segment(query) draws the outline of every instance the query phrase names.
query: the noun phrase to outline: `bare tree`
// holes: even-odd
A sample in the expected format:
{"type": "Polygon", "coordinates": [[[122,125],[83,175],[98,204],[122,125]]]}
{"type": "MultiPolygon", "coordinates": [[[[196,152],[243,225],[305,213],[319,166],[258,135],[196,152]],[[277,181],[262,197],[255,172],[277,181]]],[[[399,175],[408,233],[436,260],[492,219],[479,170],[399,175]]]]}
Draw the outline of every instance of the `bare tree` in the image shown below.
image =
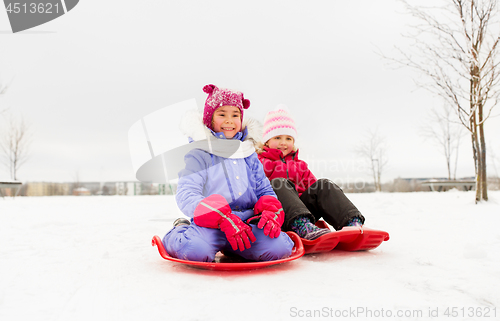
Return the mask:
{"type": "MultiPolygon", "coordinates": [[[[9,83],[5,84],[2,82],[0,82],[0,98],[5,94],[9,86],[9,83]]],[[[4,114],[7,110],[8,109],[0,104],[0,115],[4,114]]]]}
{"type": "Polygon", "coordinates": [[[365,160],[369,168],[374,181],[376,191],[382,191],[381,178],[382,174],[388,162],[387,151],[385,145],[385,139],[376,131],[369,131],[366,136],[366,137],[356,150],[356,153],[365,160]]]}
{"type": "Polygon", "coordinates": [[[495,174],[492,178],[492,180],[496,186],[495,185],[496,189],[499,189],[500,187],[500,175],[498,169],[497,164],[500,164],[500,156],[496,154],[495,150],[492,147],[489,153],[490,163],[493,167],[493,170],[495,174]]]}
{"type": "Polygon", "coordinates": [[[71,190],[72,195],[74,191],[79,188],[82,187],[80,173],[79,169],[75,170],[73,177],[73,181],[71,189],[71,190]]]}
{"type": "Polygon", "coordinates": [[[463,135],[463,128],[457,123],[454,120],[453,110],[447,106],[445,104],[441,110],[433,109],[430,114],[426,123],[422,128],[422,132],[424,137],[429,139],[439,147],[446,160],[448,179],[452,179],[452,172],[453,174],[453,179],[456,179],[456,175],[460,142],[463,135]]]}
{"type": "Polygon", "coordinates": [[[31,136],[29,132],[29,127],[23,118],[18,122],[11,114],[10,117],[6,117],[5,122],[5,130],[0,137],[0,148],[3,153],[2,158],[4,164],[8,169],[12,180],[17,180],[17,173],[19,169],[28,159],[31,136]]]}
{"type": "Polygon", "coordinates": [[[413,68],[420,72],[429,82],[419,85],[444,98],[454,109],[459,122],[470,132],[476,179],[476,203],[481,200],[488,200],[486,162],[486,148],[484,126],[500,96],[499,85],[500,77],[498,47],[500,36],[499,22],[500,14],[496,0],[444,0],[442,6],[429,8],[412,6],[403,0],[410,14],[421,23],[413,26],[415,33],[406,35],[413,41],[412,49],[405,52],[400,50],[404,58],[392,60],[413,68]]]}

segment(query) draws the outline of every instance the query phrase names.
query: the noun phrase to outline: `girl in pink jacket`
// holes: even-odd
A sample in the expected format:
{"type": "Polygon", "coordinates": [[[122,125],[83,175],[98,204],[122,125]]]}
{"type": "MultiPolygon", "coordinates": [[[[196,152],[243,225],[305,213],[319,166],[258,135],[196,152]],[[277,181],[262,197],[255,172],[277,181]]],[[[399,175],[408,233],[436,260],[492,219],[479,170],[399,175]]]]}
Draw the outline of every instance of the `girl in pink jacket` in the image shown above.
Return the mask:
{"type": "Polygon", "coordinates": [[[308,164],[298,158],[298,151],[294,146],[297,133],[295,123],[284,106],[280,106],[266,115],[264,123],[263,144],[262,150],[258,151],[259,159],[263,165],[265,174],[269,179],[285,213],[285,218],[282,227],[282,231],[294,231],[301,237],[309,240],[313,240],[331,231],[316,227],[313,223],[322,218],[337,230],[341,229],[345,226],[362,226],[365,220],[363,216],[337,185],[328,179],[317,179],[308,168],[308,164]]]}

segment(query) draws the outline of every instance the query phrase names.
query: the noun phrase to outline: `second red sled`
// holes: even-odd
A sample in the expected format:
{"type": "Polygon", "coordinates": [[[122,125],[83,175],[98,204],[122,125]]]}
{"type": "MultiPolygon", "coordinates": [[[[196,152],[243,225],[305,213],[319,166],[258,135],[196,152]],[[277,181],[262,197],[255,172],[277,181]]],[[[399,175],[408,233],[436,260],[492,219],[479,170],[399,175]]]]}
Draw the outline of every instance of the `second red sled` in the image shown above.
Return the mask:
{"type": "MultiPolygon", "coordinates": [[[[302,243],[306,254],[313,253],[328,252],[333,250],[356,251],[371,250],[376,248],[383,242],[389,240],[389,233],[384,231],[359,226],[357,227],[345,227],[340,230],[325,234],[314,240],[308,240],[301,238],[302,243]]],[[[325,221],[319,221],[315,224],[321,228],[329,228],[325,221]]]]}

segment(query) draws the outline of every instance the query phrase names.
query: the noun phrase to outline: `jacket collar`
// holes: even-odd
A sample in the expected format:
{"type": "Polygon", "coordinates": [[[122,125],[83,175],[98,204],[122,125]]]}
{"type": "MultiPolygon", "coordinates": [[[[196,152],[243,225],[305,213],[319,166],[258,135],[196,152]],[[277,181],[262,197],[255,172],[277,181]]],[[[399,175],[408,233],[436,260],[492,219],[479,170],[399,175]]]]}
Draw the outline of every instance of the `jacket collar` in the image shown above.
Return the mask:
{"type": "Polygon", "coordinates": [[[284,157],[282,151],[278,149],[272,149],[266,146],[263,147],[264,151],[260,154],[267,158],[274,160],[293,159],[293,160],[297,159],[298,155],[298,150],[292,152],[288,154],[284,157]]]}

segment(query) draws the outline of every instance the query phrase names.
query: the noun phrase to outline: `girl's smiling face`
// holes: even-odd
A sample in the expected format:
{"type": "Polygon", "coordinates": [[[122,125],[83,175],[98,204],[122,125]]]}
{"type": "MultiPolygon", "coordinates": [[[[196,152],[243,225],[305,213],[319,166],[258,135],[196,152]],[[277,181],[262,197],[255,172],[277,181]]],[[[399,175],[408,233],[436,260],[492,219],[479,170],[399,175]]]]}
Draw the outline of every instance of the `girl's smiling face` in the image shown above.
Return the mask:
{"type": "Polygon", "coordinates": [[[278,135],[280,136],[275,136],[268,140],[265,145],[273,149],[278,149],[282,151],[283,155],[284,156],[285,156],[292,152],[294,148],[294,138],[288,135],[278,135]]]}
{"type": "Polygon", "coordinates": [[[214,112],[212,122],[212,127],[215,132],[223,132],[226,138],[233,138],[237,133],[241,131],[241,113],[239,108],[234,106],[221,106],[214,112]]]}

